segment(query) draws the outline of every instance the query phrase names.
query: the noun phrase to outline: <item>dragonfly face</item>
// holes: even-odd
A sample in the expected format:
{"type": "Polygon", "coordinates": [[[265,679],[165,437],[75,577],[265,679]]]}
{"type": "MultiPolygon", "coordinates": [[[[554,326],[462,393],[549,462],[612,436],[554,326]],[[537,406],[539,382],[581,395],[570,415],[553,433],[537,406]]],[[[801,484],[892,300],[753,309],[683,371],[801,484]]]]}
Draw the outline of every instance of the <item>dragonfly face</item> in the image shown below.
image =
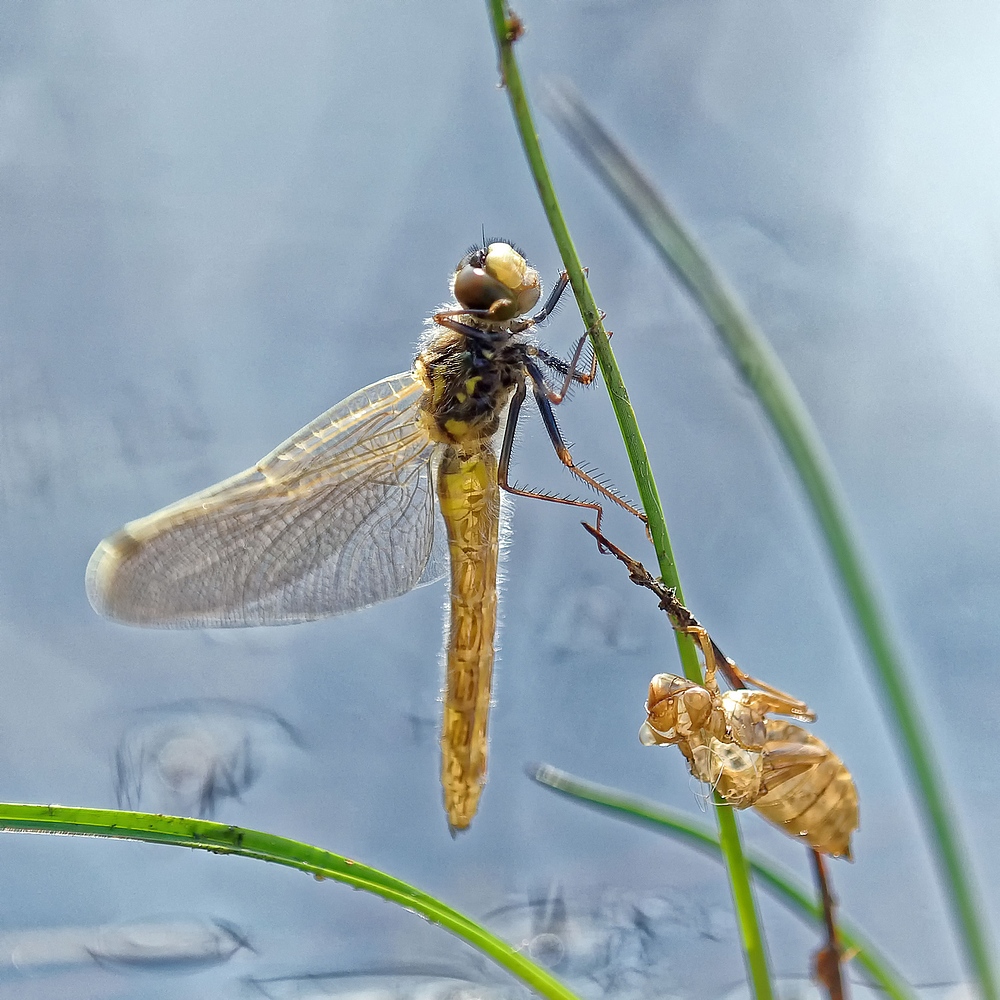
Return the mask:
{"type": "Polygon", "coordinates": [[[530,385],[561,459],[575,474],[592,482],[570,459],[550,409],[561,397],[548,386],[540,363],[571,381],[590,381],[570,363],[562,362],[530,342],[526,332],[549,313],[567,283],[564,275],[539,314],[525,318],[541,297],[538,272],[509,244],[497,242],[472,249],[459,263],[453,278],[454,307],[437,313],[409,372],[395,375],[356,392],[313,421],[248,470],[126,526],[100,543],[87,568],[87,593],[95,610],[126,624],[166,628],[237,627],[301,622],[352,611],[396,596],[441,575],[433,552],[446,546],[450,558],[451,598],[446,650],[447,677],[442,738],[442,781],[451,830],[466,828],[475,813],[486,775],[487,729],[496,626],[500,488],[535,495],[507,486],[506,473],[518,410],[530,385]],[[493,441],[508,404],[510,411],[499,459],[493,441]],[[435,539],[436,509],[443,516],[447,537],[435,539]]]}
{"type": "Polygon", "coordinates": [[[491,318],[501,322],[508,321],[527,313],[537,305],[541,290],[540,276],[510,244],[494,243],[489,246],[470,250],[458,264],[453,282],[453,293],[460,306],[470,310],[485,310],[491,318]]]}

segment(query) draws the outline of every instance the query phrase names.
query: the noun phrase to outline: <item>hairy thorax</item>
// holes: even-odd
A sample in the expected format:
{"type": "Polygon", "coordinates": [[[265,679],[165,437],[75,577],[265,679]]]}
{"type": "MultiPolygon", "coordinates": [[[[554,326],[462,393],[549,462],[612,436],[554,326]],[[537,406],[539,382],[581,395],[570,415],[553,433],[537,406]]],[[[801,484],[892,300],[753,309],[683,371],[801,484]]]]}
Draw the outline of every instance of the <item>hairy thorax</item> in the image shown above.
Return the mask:
{"type": "Polygon", "coordinates": [[[502,328],[492,339],[473,337],[451,330],[442,330],[429,339],[415,359],[414,372],[426,388],[422,405],[425,420],[432,437],[445,444],[468,445],[491,439],[497,432],[504,409],[513,391],[523,377],[523,344],[512,340],[502,328]]]}

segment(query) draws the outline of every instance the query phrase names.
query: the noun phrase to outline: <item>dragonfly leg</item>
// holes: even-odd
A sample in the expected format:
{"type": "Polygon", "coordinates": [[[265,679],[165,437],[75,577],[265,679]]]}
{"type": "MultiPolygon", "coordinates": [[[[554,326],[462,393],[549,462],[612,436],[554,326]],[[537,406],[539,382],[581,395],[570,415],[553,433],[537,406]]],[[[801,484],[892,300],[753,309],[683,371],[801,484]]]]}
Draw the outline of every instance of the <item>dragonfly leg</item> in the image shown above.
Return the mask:
{"type": "Polygon", "coordinates": [[[594,511],[599,531],[603,510],[600,504],[572,498],[556,496],[515,486],[509,482],[509,468],[518,417],[526,395],[526,382],[522,379],[515,390],[510,402],[504,436],[498,461],[498,481],[501,488],[511,494],[584,508],[594,511]]]}
{"type": "Polygon", "coordinates": [[[530,325],[536,325],[542,322],[550,316],[555,307],[568,285],[568,274],[563,270],[541,309],[530,318],[530,325]]]}
{"type": "Polygon", "coordinates": [[[552,406],[545,392],[540,386],[545,384],[538,367],[530,360],[526,360],[525,366],[531,378],[534,397],[547,432],[559,458],[570,472],[586,483],[599,493],[646,523],[645,515],[612,490],[592,477],[575,463],[558,427],[552,406]]]}
{"type": "Polygon", "coordinates": [[[543,383],[542,388],[550,402],[555,405],[561,404],[566,397],[571,384],[575,382],[586,386],[592,384],[597,374],[597,360],[592,351],[587,371],[581,371],[577,368],[588,336],[584,335],[579,339],[569,363],[539,347],[529,349],[530,355],[564,376],[562,387],[556,392],[543,383]]]}
{"type": "MultiPolygon", "coordinates": [[[[537,325],[549,317],[569,284],[568,274],[565,270],[560,273],[557,281],[541,309],[526,322],[530,325],[537,325]]],[[[589,268],[583,268],[584,274],[589,274],[589,268]]]]}
{"type": "MultiPolygon", "coordinates": [[[[586,386],[592,384],[597,375],[598,367],[596,354],[591,350],[590,358],[585,370],[581,370],[577,367],[590,334],[585,334],[580,337],[569,363],[538,346],[530,347],[529,354],[565,377],[562,387],[559,391],[552,391],[545,385],[545,391],[551,403],[558,405],[565,399],[571,384],[576,383],[586,386]]],[[[613,331],[608,331],[607,336],[609,340],[613,337],[613,331]]],[[[602,310],[601,320],[605,315],[602,310]]]]}
{"type": "Polygon", "coordinates": [[[490,315],[488,310],[457,309],[438,312],[432,318],[434,323],[447,328],[471,338],[479,340],[484,337],[484,330],[451,318],[457,316],[471,316],[489,319],[490,315]]]}
{"type": "MultiPolygon", "coordinates": [[[[530,351],[531,355],[548,367],[567,377],[568,381],[584,385],[590,385],[595,379],[597,375],[597,366],[596,357],[592,354],[585,368],[581,370],[577,367],[587,340],[586,334],[580,338],[572,356],[568,362],[540,347],[536,347],[530,351]]],[[[561,402],[561,398],[551,400],[556,403],[561,402]]]]}

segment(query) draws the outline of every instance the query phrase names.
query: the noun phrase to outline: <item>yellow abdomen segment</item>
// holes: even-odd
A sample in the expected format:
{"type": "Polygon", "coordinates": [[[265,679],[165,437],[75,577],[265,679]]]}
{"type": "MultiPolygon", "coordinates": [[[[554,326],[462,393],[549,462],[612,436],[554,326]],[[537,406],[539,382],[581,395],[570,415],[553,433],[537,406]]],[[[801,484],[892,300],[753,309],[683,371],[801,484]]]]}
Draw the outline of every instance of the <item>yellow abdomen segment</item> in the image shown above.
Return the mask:
{"type": "Polygon", "coordinates": [[[476,812],[486,775],[488,722],[497,617],[497,576],[499,545],[499,493],[496,457],[487,441],[468,448],[448,446],[441,461],[437,484],[439,501],[448,532],[451,569],[450,626],[446,649],[446,683],[442,735],[442,784],[449,825],[453,831],[467,828],[476,812]]]}

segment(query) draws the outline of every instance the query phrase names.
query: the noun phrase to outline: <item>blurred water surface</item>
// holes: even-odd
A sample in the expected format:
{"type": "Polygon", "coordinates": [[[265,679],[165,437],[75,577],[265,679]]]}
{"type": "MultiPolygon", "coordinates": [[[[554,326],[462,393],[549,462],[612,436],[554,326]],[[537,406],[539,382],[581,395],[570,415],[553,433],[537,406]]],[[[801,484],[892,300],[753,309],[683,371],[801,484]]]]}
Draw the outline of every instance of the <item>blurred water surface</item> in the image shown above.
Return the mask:
{"type": "MultiPolygon", "coordinates": [[[[316,843],[384,868],[474,914],[496,912],[556,882],[591,943],[620,932],[647,899],[670,898],[680,915],[663,938],[680,950],[629,952],[634,985],[655,970],[664,995],[720,997],[742,979],[736,943],[705,938],[697,921],[728,906],[721,870],[684,850],[550,796],[523,777],[523,763],[538,760],[697,811],[680,755],[643,749],[636,739],[648,677],[675,664],[664,618],[584,536],[574,512],[522,501],[513,512],[488,790],[470,834],[452,842],[440,806],[436,736],[442,589],[434,586],[341,620],[228,634],[143,632],[101,621],[86,604],[82,573],[95,543],[123,523],[244,468],[352,390],[408,366],[423,320],[446,296],[449,270],[482,228],[516,239],[551,283],[559,265],[513,132],[481,4],[399,2],[374,15],[370,3],[4,0],[0,5],[0,647],[0,771],[6,800],[186,809],[316,843]]],[[[1000,873],[988,836],[1000,817],[994,786],[998,580],[1000,138],[996,129],[998,13],[982,0],[955,9],[901,4],[524,0],[521,56],[529,87],[549,76],[568,76],[680,209],[776,344],[827,440],[910,658],[995,927],[1000,873]]],[[[854,865],[835,865],[836,888],[847,910],[917,983],[962,978],[915,814],[812,524],[770,433],[705,326],[619,212],[544,121],[542,135],[577,244],[590,270],[659,478],[689,605],[744,668],[806,699],[821,715],[818,731],[856,773],[862,802],[854,865]]],[[[470,956],[457,941],[384,903],[256,863],[139,845],[5,837],[0,935],[62,934],[65,927],[150,926],[184,919],[239,929],[241,945],[221,962],[142,972],[133,961],[40,963],[0,972],[0,997],[244,997],[259,982],[423,960],[462,970],[470,956]]],[[[608,400],[581,391],[560,417],[579,454],[631,492],[608,400]]],[[[518,481],[571,491],[537,420],[527,421],[515,457],[518,481]]],[[[768,901],[763,904],[780,975],[802,976],[815,937],[768,901]]],[[[745,837],[807,874],[798,848],[749,816],[745,837]]],[[[564,352],[580,331],[570,303],[544,330],[547,345],[564,352]]],[[[640,527],[609,511],[607,532],[651,563],[640,527]]],[[[593,995],[614,991],[588,945],[574,967],[593,995]]],[[[496,921],[518,941],[531,933],[531,911],[496,921]]]]}

